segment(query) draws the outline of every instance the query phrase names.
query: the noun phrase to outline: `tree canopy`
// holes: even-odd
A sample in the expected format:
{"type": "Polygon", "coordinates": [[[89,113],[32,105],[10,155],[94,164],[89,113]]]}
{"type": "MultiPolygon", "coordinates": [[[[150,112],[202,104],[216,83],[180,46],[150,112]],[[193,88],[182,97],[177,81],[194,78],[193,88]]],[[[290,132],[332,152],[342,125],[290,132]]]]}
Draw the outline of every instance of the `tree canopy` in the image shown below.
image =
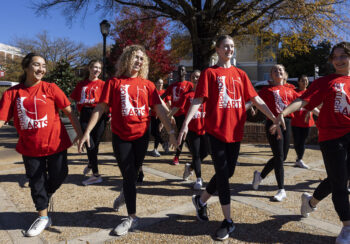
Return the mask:
{"type": "MultiPolygon", "coordinates": [[[[219,34],[228,34],[233,37],[252,34],[257,35],[269,33],[278,33],[277,37],[286,41],[292,38],[295,48],[301,48],[307,44],[303,40],[312,38],[321,39],[334,39],[349,29],[347,15],[349,8],[347,0],[226,0],[146,0],[94,0],[96,10],[117,11],[126,6],[141,9],[151,18],[163,17],[179,23],[187,30],[191,37],[193,53],[193,68],[203,68],[208,65],[210,57],[215,51],[213,47],[213,41],[219,34]],[[304,38],[293,38],[301,36],[304,38]]],[[[88,0],[39,0],[37,7],[38,13],[47,10],[54,6],[62,6],[67,17],[74,17],[78,11],[86,11],[88,5],[92,5],[92,1],[88,0]]]]}

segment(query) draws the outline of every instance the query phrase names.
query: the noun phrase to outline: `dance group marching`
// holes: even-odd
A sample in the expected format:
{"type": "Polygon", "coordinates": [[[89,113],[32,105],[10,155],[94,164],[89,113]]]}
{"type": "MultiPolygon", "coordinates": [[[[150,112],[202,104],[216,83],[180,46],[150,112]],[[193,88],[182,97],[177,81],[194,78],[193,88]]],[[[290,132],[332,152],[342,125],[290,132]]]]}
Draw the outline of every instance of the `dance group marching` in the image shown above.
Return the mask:
{"type": "Polygon", "coordinates": [[[328,57],[336,72],[316,80],[308,87],[307,76],[301,76],[298,83],[299,90],[286,83],[287,74],[282,64],[272,66],[270,84],[257,93],[245,72],[231,65],[231,59],[234,53],[234,40],[225,34],[216,39],[217,64],[202,71],[196,70],[191,74],[191,82],[185,80],[186,70],[184,66],[178,66],[178,81],[170,85],[166,90],[162,90],[163,80],[159,79],[155,84],[147,79],[149,63],[145,48],[137,44],[126,47],[116,63],[116,75],[106,82],[99,79],[102,63],[93,59],[88,66],[88,74],[75,88],[68,99],[56,84],[43,81],[46,70],[46,61],[41,55],[30,53],[22,59],[23,74],[19,84],[6,90],[0,101],[0,128],[8,121],[13,118],[19,137],[16,149],[22,156],[31,191],[31,195],[39,216],[26,232],[26,236],[37,236],[52,223],[47,211],[52,196],[64,181],[68,173],[67,150],[72,144],[59,116],[60,110],[69,118],[77,134],[74,142],[78,142],[78,152],[87,151],[88,164],[84,171],[84,175],[92,171],[92,176],[82,182],[86,185],[102,182],[97,159],[99,144],[108,120],[111,120],[113,151],[123,179],[122,189],[113,206],[117,211],[121,206],[126,205],[128,215],[114,230],[115,235],[124,235],[137,226],[140,220],[136,215],[136,184],[143,181],[142,164],[148,148],[150,122],[155,141],[151,156],[160,156],[157,148],[161,143],[167,151],[169,146],[176,147],[176,154],[172,163],[178,165],[183,142],[187,143],[192,156],[192,164],[186,164],[183,177],[186,181],[194,172],[196,177],[193,189],[198,190],[202,189],[201,162],[210,153],[215,172],[200,195],[191,196],[199,221],[209,221],[207,213],[207,201],[214,194],[218,194],[224,219],[214,234],[219,241],[228,238],[235,228],[231,216],[229,179],[233,176],[238,159],[247,111],[255,107],[267,117],[265,125],[266,133],[273,155],[261,171],[254,171],[252,185],[255,191],[267,175],[274,169],[278,190],[273,199],[278,202],[285,200],[287,196],[284,186],[284,162],[288,155],[290,134],[293,130],[294,144],[297,154],[296,167],[309,168],[302,160],[305,148],[304,144],[310,127],[314,125],[313,114],[318,116],[316,125],[319,132],[319,143],[328,177],[320,183],[313,195],[305,193],[301,196],[301,214],[305,217],[315,210],[318,203],[331,193],[334,207],[344,226],[335,243],[350,243],[350,213],[348,187],[350,152],[350,42],[340,42],[333,47],[328,57]],[[71,101],[76,102],[80,115],[78,119],[71,110],[71,101]],[[167,131],[169,145],[159,133],[162,126],[167,131]]]}

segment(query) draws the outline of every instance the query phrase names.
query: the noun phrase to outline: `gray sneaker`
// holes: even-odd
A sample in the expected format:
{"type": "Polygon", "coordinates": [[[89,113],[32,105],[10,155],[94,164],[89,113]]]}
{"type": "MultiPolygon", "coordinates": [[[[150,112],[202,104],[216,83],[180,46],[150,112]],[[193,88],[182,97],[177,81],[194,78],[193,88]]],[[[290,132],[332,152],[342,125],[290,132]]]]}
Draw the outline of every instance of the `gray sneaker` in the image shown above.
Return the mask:
{"type": "Polygon", "coordinates": [[[311,195],[307,193],[303,193],[301,197],[301,209],[300,207],[301,215],[306,218],[310,215],[308,214],[316,210],[316,208],[312,208],[309,203],[309,202],[312,198],[312,196],[311,195]]]}
{"type": "Polygon", "coordinates": [[[184,171],[183,176],[183,180],[187,181],[193,174],[193,170],[191,170],[191,164],[187,163],[186,162],[184,171]]]}
{"type": "Polygon", "coordinates": [[[125,205],[125,200],[124,196],[123,189],[122,189],[119,196],[115,199],[113,206],[113,208],[116,210],[114,211],[119,211],[120,208],[125,205]]]}
{"type": "Polygon", "coordinates": [[[128,218],[122,218],[123,222],[117,226],[114,230],[114,233],[119,236],[127,234],[129,230],[132,230],[136,228],[138,224],[139,220],[139,218],[133,218],[130,216],[126,217],[128,218]]]}

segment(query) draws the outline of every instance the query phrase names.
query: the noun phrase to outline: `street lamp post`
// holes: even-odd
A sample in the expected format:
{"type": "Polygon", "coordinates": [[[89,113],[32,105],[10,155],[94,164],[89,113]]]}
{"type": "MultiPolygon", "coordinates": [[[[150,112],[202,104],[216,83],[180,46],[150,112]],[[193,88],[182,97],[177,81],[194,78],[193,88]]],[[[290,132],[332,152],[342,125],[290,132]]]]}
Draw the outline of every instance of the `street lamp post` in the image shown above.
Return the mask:
{"type": "Polygon", "coordinates": [[[106,38],[109,34],[110,30],[110,24],[107,20],[103,20],[100,24],[100,30],[103,37],[103,64],[102,75],[102,79],[105,80],[106,66],[106,38]]]}

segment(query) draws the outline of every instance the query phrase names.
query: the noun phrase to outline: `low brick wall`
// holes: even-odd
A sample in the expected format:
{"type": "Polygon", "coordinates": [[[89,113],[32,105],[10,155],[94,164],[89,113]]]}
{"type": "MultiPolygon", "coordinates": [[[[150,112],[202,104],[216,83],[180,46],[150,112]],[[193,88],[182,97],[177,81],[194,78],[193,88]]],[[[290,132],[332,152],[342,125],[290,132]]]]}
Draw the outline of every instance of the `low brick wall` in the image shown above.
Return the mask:
{"type": "MultiPolygon", "coordinates": [[[[244,132],[244,136],[242,142],[243,143],[268,143],[266,136],[265,129],[265,125],[262,123],[245,122],[244,132]]],[[[318,144],[318,132],[316,127],[311,127],[311,129],[308,137],[306,141],[306,144],[318,144]]],[[[291,145],[293,142],[293,138],[291,134],[291,145]]]]}

